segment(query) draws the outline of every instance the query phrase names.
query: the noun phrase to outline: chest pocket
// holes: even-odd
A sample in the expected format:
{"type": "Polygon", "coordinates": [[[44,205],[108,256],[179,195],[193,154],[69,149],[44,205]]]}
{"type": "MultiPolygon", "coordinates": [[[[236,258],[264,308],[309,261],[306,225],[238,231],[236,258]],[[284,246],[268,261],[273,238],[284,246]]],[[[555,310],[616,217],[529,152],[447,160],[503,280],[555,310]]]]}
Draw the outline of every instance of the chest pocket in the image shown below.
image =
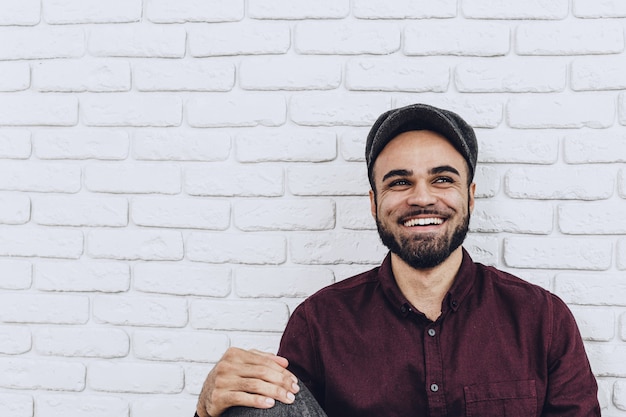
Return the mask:
{"type": "Polygon", "coordinates": [[[525,380],[521,381],[511,381],[482,384],[478,384],[464,387],[464,391],[467,417],[531,417],[537,415],[537,402],[535,384],[535,380],[525,380]]]}

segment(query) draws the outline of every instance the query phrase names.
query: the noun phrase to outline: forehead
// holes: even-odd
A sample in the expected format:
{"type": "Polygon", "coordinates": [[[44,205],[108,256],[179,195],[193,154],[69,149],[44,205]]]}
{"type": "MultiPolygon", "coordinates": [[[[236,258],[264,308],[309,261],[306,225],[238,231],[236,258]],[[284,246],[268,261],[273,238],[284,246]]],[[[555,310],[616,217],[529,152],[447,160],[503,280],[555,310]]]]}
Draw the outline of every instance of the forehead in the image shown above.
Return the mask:
{"type": "Polygon", "coordinates": [[[465,179],[469,171],[466,160],[445,137],[438,133],[426,130],[402,132],[390,141],[379,154],[374,164],[375,177],[385,175],[385,171],[392,169],[408,169],[413,171],[428,170],[439,166],[448,165],[456,167],[465,179]]]}

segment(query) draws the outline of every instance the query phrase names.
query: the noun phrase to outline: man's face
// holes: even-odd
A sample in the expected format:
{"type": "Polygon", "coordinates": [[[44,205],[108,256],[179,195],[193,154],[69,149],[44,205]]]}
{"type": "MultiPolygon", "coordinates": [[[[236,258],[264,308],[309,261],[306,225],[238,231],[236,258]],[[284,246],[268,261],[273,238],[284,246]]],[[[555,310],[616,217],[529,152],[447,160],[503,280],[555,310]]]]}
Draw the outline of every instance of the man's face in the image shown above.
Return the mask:
{"type": "Polygon", "coordinates": [[[465,159],[443,136],[431,131],[422,130],[402,133],[390,141],[376,159],[374,167],[375,191],[370,191],[371,208],[382,241],[392,252],[409,265],[417,269],[433,268],[441,263],[460,247],[468,231],[469,218],[474,205],[475,184],[468,185],[468,168],[465,159]]]}

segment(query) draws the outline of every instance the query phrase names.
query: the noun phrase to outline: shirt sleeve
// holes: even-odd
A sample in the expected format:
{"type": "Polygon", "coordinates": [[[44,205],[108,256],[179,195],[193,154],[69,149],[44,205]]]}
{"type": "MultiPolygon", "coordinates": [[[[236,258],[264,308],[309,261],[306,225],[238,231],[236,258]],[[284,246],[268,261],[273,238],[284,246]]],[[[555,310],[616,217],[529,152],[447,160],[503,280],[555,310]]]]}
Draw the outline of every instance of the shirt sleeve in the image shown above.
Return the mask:
{"type": "Polygon", "coordinates": [[[541,417],[575,417],[600,416],[600,409],[597,397],[597,382],[592,372],[578,328],[572,313],[561,299],[553,295],[552,324],[552,335],[548,355],[548,382],[546,399],[541,417]]]}
{"type": "Polygon", "coordinates": [[[308,317],[307,311],[306,300],[296,308],[289,321],[283,334],[280,344],[278,355],[287,358],[289,362],[289,369],[310,391],[322,407],[324,406],[324,393],[323,378],[319,364],[319,351],[316,344],[324,342],[312,333],[312,326],[308,317]]]}

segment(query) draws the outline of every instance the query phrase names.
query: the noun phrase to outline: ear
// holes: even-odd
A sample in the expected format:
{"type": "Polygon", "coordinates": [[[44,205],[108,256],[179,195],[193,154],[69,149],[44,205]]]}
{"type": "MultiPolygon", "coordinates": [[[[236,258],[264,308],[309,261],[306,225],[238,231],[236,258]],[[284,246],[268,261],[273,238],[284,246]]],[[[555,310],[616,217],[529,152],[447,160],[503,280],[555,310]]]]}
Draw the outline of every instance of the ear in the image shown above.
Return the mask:
{"type": "Polygon", "coordinates": [[[468,194],[469,202],[468,202],[470,213],[472,213],[474,208],[475,202],[475,195],[476,185],[477,184],[473,183],[469,185],[468,194]]]}
{"type": "Polygon", "coordinates": [[[371,209],[371,213],[374,218],[375,220],[376,218],[377,211],[376,208],[376,198],[373,190],[370,190],[369,193],[371,209]]]}

